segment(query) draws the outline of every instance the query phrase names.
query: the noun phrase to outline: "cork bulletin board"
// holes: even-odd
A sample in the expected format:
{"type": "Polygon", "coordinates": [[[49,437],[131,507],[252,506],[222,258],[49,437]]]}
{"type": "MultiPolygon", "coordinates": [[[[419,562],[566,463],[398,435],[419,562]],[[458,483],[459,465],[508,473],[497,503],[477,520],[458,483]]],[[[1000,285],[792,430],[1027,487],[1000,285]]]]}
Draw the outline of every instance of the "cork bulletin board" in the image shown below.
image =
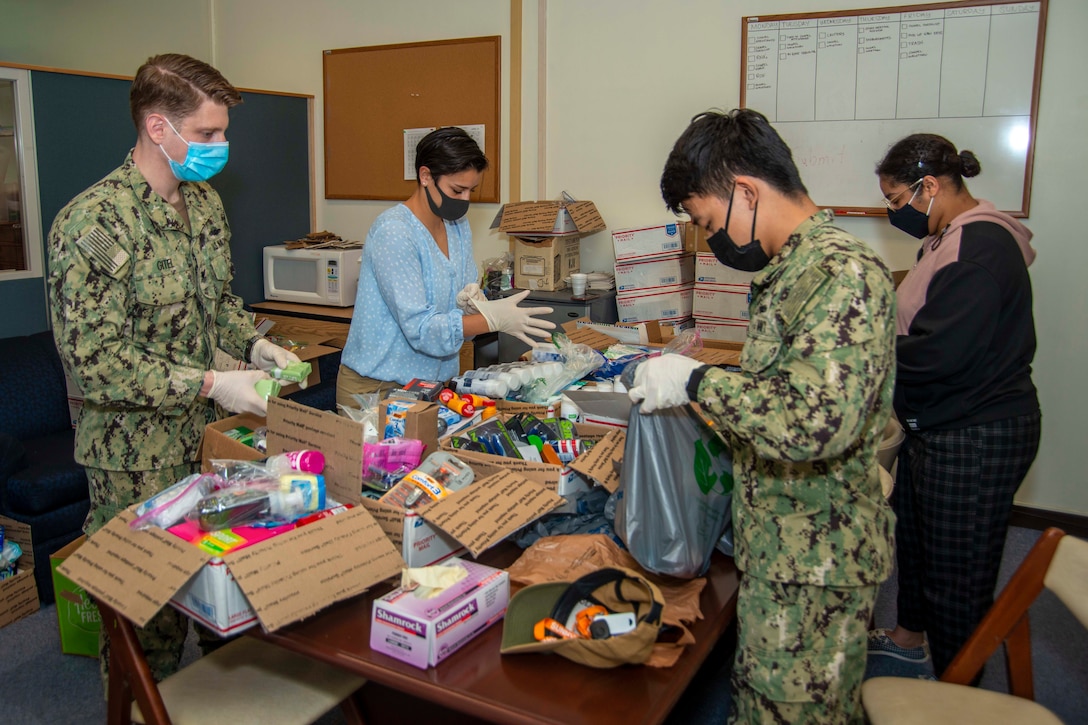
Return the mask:
{"type": "Polygon", "coordinates": [[[491,163],[471,201],[498,202],[500,186],[500,132],[501,36],[327,50],[323,52],[325,162],[325,199],[364,199],[402,201],[413,193],[417,182],[405,179],[405,131],[451,125],[484,127],[484,152],[491,163]]]}

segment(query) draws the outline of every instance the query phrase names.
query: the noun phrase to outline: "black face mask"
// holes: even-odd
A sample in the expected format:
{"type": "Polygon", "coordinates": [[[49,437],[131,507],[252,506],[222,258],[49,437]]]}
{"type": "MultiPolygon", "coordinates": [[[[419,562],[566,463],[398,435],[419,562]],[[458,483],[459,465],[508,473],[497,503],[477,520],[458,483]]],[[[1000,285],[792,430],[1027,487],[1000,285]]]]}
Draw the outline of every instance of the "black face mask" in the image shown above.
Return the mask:
{"type": "Polygon", "coordinates": [[[434,187],[437,191],[442,201],[441,206],[435,204],[428,192],[425,192],[431,211],[437,216],[447,221],[456,221],[462,218],[467,213],[470,204],[469,200],[455,199],[444,194],[439,185],[436,178],[434,182],[434,187]]]}
{"type": "Polygon", "coordinates": [[[733,192],[731,192],[729,207],[725,224],[723,228],[707,238],[707,243],[717,259],[722,264],[741,271],[754,272],[761,270],[769,264],[770,259],[764,251],[760,242],[754,237],[758,207],[758,200],[753,213],[751,240],[749,244],[742,246],[735,245],[727,232],[731,215],[733,199],[733,192]]]}
{"type": "Polygon", "coordinates": [[[917,190],[909,202],[897,210],[888,209],[888,217],[891,225],[918,239],[923,239],[929,235],[928,222],[933,201],[932,197],[926,213],[921,212],[911,205],[917,194],[917,190]]]}

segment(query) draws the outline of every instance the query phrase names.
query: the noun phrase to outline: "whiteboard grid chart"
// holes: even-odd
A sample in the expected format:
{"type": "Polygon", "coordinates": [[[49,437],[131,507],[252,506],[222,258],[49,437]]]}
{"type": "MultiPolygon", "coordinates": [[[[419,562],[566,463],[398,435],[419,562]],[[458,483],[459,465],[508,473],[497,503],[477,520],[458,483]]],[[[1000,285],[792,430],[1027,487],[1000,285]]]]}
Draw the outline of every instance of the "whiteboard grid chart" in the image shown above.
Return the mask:
{"type": "Polygon", "coordinates": [[[744,19],[742,106],[763,112],[790,146],[812,197],[823,206],[869,207],[882,214],[873,168],[893,142],[914,132],[934,132],[977,154],[983,166],[983,175],[971,181],[972,191],[1003,209],[1026,214],[1033,118],[1037,96],[1037,66],[1047,0],[1016,3],[954,3],[914,6],[897,13],[854,11],[744,19]]]}

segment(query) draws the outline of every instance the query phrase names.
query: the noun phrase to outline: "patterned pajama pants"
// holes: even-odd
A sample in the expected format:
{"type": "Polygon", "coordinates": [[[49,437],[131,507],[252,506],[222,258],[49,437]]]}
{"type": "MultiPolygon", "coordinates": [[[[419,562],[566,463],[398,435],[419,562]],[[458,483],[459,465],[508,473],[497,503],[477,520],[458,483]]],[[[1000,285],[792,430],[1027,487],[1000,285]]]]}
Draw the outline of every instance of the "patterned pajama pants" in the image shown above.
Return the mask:
{"type": "Polygon", "coordinates": [[[1040,440],[1041,416],[1037,413],[955,430],[909,432],[900,450],[896,489],[891,501],[897,517],[898,624],[910,630],[927,633],[936,674],[940,676],[992,605],[1013,498],[1036,455],[1040,440]]]}

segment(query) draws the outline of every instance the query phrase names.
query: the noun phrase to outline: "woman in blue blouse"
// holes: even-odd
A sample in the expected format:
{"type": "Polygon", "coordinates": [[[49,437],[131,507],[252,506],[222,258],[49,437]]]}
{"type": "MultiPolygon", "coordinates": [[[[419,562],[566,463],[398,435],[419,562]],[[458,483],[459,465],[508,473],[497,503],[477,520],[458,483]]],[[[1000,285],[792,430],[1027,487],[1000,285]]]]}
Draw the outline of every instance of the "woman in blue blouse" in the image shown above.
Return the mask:
{"type": "Polygon", "coordinates": [[[471,193],[475,191],[490,163],[473,139],[460,127],[444,127],[431,132],[417,144],[415,161],[417,189],[405,202],[383,212],[371,226],[365,243],[356,302],[337,382],[337,405],[358,407],[351,395],[376,392],[407,383],[414,378],[444,381],[458,374],[460,349],[465,340],[489,331],[504,331],[532,344],[529,335],[547,339],[555,323],[534,317],[552,312],[548,307],[523,308],[516,305],[528,292],[489,302],[480,292],[470,226],[465,218],[471,193]]]}

